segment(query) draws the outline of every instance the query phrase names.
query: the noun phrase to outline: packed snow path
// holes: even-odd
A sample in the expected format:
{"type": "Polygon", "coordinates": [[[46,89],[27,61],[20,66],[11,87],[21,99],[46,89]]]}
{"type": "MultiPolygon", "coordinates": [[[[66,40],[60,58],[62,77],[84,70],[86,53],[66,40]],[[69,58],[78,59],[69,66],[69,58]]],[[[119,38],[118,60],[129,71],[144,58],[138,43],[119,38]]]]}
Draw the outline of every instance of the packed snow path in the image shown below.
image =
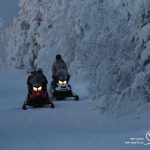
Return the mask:
{"type": "Polygon", "coordinates": [[[42,108],[23,110],[21,108],[27,92],[26,81],[27,78],[25,73],[21,71],[17,71],[13,72],[9,71],[10,72],[1,72],[0,77],[0,140],[0,150],[107,150],[111,149],[118,150],[122,149],[141,150],[148,149],[150,148],[142,145],[127,145],[123,142],[129,141],[130,138],[136,136],[138,137],[142,135],[145,136],[144,134],[148,129],[142,121],[137,122],[139,125],[135,127],[135,124],[131,121],[131,125],[126,121],[122,123],[122,120],[115,123],[113,121],[109,121],[106,123],[101,121],[100,117],[100,113],[96,111],[89,105],[88,94],[85,90],[83,84],[78,91],[80,95],[80,102],[72,101],[64,101],[54,102],[56,106],[56,109],[46,108],[42,108]]]}

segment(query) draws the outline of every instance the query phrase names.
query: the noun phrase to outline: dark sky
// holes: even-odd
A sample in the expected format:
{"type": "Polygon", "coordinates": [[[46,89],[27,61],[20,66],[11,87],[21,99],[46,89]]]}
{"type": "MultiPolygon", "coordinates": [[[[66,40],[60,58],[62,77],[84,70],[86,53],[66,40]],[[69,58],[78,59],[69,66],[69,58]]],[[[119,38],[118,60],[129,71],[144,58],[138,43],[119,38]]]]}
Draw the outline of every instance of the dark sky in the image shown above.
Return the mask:
{"type": "Polygon", "coordinates": [[[19,8],[18,9],[19,5],[19,0],[0,0],[0,16],[5,22],[7,26],[11,25],[13,21],[14,16],[18,16],[17,15],[19,8]]]}

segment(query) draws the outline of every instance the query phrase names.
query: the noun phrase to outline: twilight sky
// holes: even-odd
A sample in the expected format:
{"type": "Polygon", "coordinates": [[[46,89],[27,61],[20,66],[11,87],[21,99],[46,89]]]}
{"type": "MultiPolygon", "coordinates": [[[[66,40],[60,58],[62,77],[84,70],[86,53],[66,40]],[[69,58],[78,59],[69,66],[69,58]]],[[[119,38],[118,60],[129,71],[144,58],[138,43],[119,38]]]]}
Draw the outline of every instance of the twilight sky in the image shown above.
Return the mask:
{"type": "Polygon", "coordinates": [[[18,9],[19,1],[20,0],[0,0],[0,16],[5,22],[7,26],[12,24],[13,20],[13,17],[17,15],[18,11],[19,7],[18,9]]]}

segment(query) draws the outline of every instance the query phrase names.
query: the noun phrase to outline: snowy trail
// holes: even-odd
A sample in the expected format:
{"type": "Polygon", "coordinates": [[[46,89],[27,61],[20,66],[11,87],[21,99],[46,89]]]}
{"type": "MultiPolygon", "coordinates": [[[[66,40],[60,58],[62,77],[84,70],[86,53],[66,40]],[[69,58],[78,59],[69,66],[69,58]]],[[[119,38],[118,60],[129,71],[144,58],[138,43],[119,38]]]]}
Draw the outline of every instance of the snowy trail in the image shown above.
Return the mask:
{"type": "Polygon", "coordinates": [[[143,131],[142,135],[146,131],[148,126],[137,126],[137,128],[131,132],[128,128],[129,127],[128,123],[124,123],[118,122],[119,130],[115,123],[111,122],[111,121],[107,124],[99,121],[100,117],[98,112],[93,110],[93,108],[89,105],[89,101],[86,95],[85,91],[80,89],[80,97],[81,101],[77,102],[73,101],[69,101],[55,102],[56,107],[55,109],[47,108],[29,109],[24,112],[21,108],[23,100],[26,96],[27,89],[26,88],[26,73],[18,71],[16,73],[12,72],[5,72],[0,75],[0,82],[2,86],[0,88],[0,149],[3,150],[43,150],[95,150],[122,149],[135,149],[137,150],[150,148],[142,145],[125,145],[124,142],[134,135],[133,134],[138,135],[143,131]],[[139,132],[137,129],[139,128],[139,132]]]}

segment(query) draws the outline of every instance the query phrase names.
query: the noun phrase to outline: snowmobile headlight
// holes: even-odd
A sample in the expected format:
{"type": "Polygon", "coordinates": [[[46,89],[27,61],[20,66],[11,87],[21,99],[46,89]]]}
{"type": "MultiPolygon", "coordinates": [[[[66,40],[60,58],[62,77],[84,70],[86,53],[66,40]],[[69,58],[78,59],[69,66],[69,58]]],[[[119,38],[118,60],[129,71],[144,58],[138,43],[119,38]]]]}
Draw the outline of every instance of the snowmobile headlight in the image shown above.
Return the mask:
{"type": "Polygon", "coordinates": [[[66,79],[65,81],[59,81],[60,86],[61,85],[65,85],[67,83],[66,79]]]}
{"type": "Polygon", "coordinates": [[[38,88],[34,87],[33,88],[34,91],[38,91],[38,88]]]}
{"type": "Polygon", "coordinates": [[[59,84],[63,84],[63,82],[61,81],[59,81],[59,84]]]}
{"type": "Polygon", "coordinates": [[[66,79],[64,82],[63,80],[63,84],[66,84],[67,83],[66,79]]]}
{"type": "Polygon", "coordinates": [[[42,86],[40,86],[39,88],[38,86],[38,91],[41,91],[42,90],[42,86]]]}

